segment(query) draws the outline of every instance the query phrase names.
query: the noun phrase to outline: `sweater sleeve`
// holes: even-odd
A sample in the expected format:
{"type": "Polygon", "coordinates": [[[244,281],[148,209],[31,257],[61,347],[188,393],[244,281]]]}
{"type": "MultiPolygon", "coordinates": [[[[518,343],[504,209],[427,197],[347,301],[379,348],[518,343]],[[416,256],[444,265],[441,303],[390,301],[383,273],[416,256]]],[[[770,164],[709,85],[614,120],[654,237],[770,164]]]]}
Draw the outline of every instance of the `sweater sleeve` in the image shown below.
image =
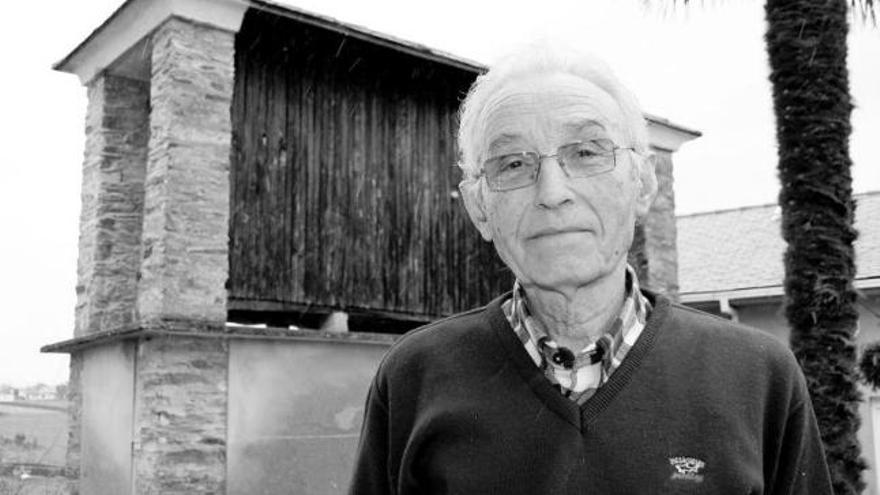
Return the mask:
{"type": "Polygon", "coordinates": [[[388,462],[389,456],[389,445],[388,408],[382,397],[376,381],[373,381],[366,400],[364,417],[358,449],[355,460],[353,476],[349,488],[349,495],[386,495],[394,493],[394,487],[392,486],[388,462]]]}
{"type": "Polygon", "coordinates": [[[797,494],[812,495],[833,495],[833,489],[817,422],[809,397],[807,395],[798,405],[791,410],[786,421],[776,465],[777,467],[770,493],[777,495],[793,495],[797,494]]]}

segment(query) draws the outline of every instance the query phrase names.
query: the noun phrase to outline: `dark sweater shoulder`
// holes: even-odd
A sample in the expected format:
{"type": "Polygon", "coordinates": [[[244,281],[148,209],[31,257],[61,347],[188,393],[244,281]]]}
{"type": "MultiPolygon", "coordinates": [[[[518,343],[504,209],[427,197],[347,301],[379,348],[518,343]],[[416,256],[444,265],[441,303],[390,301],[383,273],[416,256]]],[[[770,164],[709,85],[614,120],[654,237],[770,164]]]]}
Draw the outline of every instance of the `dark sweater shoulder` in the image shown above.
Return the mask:
{"type": "Polygon", "coordinates": [[[663,349],[658,354],[668,360],[673,360],[672,368],[678,363],[690,370],[693,363],[705,379],[715,381],[733,389],[737,384],[744,385],[746,391],[751,387],[768,387],[769,392],[787,395],[795,403],[802,402],[806,394],[805,380],[796,359],[787,345],[772,334],[677,304],[670,304],[669,311],[656,345],[663,349]]]}
{"type": "Polygon", "coordinates": [[[487,349],[498,345],[491,329],[487,307],[481,307],[436,321],[408,332],[394,343],[382,361],[379,371],[380,378],[387,379],[391,377],[411,377],[430,371],[439,372],[448,367],[458,367],[459,363],[486,358],[483,354],[487,349]]]}
{"type": "Polygon", "coordinates": [[[690,347],[712,354],[731,354],[736,356],[747,355],[752,359],[764,359],[775,362],[779,361],[795,365],[793,355],[786,345],[772,334],[679,304],[671,303],[667,323],[672,339],[690,343],[690,347]]]}

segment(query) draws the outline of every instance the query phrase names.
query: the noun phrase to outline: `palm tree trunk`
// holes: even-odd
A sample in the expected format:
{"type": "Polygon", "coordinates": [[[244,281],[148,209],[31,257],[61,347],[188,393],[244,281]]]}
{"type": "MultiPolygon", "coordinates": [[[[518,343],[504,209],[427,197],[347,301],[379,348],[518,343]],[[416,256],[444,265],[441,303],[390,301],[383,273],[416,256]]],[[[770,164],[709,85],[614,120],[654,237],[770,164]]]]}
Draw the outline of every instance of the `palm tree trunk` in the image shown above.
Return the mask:
{"type": "Polygon", "coordinates": [[[860,475],[865,466],[856,436],[859,425],[858,405],[861,399],[857,385],[855,335],[858,318],[853,280],[855,273],[853,243],[857,235],[853,223],[855,205],[852,198],[849,149],[851,102],[848,83],[847,59],[847,0],[766,0],[767,33],[765,38],[770,61],[778,144],[778,169],[781,182],[782,234],[788,244],[784,259],[785,271],[786,314],[791,330],[791,346],[804,371],[818,420],[836,494],[858,494],[865,487],[860,475]]]}

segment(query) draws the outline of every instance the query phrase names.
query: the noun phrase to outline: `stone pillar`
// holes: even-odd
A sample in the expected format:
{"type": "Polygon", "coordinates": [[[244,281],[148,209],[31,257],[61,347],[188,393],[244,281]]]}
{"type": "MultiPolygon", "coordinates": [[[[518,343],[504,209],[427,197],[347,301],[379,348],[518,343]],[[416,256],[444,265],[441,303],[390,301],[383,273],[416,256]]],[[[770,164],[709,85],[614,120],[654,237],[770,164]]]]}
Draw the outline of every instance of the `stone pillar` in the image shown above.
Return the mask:
{"type": "Polygon", "coordinates": [[[627,262],[633,267],[640,282],[645,288],[649,288],[649,283],[648,260],[645,251],[645,229],[643,221],[637,221],[634,227],[633,240],[627,255],[627,262]]]}
{"type": "Polygon", "coordinates": [[[675,202],[673,184],[673,167],[672,156],[685,143],[701,136],[701,132],[672,123],[667,119],[645,114],[658,186],[657,196],[644,222],[644,257],[647,261],[647,282],[645,286],[657,292],[663,293],[678,301],[678,290],[677,235],[675,213],[675,202]]]}
{"type": "Polygon", "coordinates": [[[655,148],[654,162],[658,185],[657,195],[647,217],[644,222],[644,254],[647,261],[647,282],[646,287],[669,296],[674,300],[678,300],[678,290],[677,235],[675,213],[675,203],[673,185],[673,166],[670,152],[655,148]]]}
{"type": "MultiPolygon", "coordinates": [[[[88,104],[86,116],[86,140],[83,164],[79,248],[77,276],[74,337],[81,337],[98,332],[117,330],[136,326],[137,273],[140,263],[145,171],[149,130],[149,85],[144,82],[103,73],[88,85],[88,104]]],[[[82,352],[72,352],[70,362],[67,467],[71,479],[79,478],[81,467],[82,410],[83,404],[81,374],[83,367],[82,352]]]]}
{"type": "Polygon", "coordinates": [[[141,342],[138,350],[136,370],[133,459],[135,494],[159,494],[176,493],[222,494],[226,492],[227,410],[227,375],[228,345],[225,339],[203,338],[160,337],[141,342]]]}
{"type": "Polygon", "coordinates": [[[136,321],[136,278],[140,263],[141,235],[147,148],[149,133],[149,85],[144,82],[103,74],[88,86],[88,106],[86,120],[86,142],[83,169],[76,310],[74,335],[78,337],[95,332],[133,326],[136,321]]]}
{"type": "Polygon", "coordinates": [[[144,211],[143,250],[137,305],[142,327],[174,331],[176,335],[140,340],[136,364],[133,452],[134,486],[136,494],[185,493],[224,493],[226,484],[227,346],[223,339],[182,337],[178,332],[198,333],[223,330],[226,319],[226,281],[228,273],[229,168],[231,141],[231,107],[234,71],[234,33],[172,16],[161,24],[152,34],[150,135],[144,211]]]}
{"type": "Polygon", "coordinates": [[[142,324],[148,326],[186,323],[188,329],[208,328],[221,330],[226,320],[226,282],[228,274],[229,165],[231,141],[231,106],[234,70],[234,33],[173,17],[157,28],[152,37],[152,60],[150,134],[147,168],[142,261],[137,305],[142,324]]]}

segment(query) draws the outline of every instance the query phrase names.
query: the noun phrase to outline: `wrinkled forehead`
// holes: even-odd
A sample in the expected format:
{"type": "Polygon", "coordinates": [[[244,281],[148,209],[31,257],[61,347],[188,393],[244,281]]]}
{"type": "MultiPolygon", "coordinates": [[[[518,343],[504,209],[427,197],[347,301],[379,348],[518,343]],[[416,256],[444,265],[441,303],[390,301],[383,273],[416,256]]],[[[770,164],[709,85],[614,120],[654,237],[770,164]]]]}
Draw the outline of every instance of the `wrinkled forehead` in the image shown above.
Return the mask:
{"type": "Polygon", "coordinates": [[[510,80],[496,90],[487,100],[482,112],[482,124],[480,128],[480,153],[482,157],[509,146],[552,147],[575,140],[602,138],[609,138],[620,144],[622,135],[623,117],[618,104],[609,94],[588,80],[568,74],[550,74],[510,80]]]}

